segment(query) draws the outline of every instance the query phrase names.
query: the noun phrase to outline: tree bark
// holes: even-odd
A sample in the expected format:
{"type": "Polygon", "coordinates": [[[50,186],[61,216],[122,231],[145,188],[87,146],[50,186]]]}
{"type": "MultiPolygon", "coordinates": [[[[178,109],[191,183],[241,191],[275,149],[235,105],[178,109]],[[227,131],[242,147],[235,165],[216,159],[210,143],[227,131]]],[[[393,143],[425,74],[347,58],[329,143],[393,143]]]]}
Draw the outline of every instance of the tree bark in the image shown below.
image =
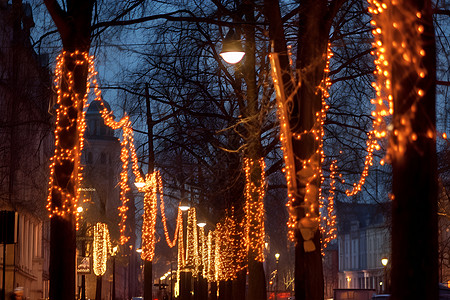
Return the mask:
{"type": "Polygon", "coordinates": [[[392,81],[394,104],[394,136],[390,147],[393,170],[392,246],[392,272],[391,287],[393,299],[438,299],[438,259],[437,193],[436,140],[436,118],[435,105],[436,63],[435,44],[431,2],[427,0],[415,0],[411,1],[399,1],[397,6],[392,7],[393,22],[398,22],[401,28],[408,28],[400,32],[393,30],[394,40],[400,44],[404,40],[411,45],[412,52],[421,47],[426,51],[424,57],[415,52],[415,58],[419,59],[417,65],[424,69],[425,75],[422,79],[412,62],[404,62],[398,49],[393,49],[392,81]],[[417,35],[416,26],[423,26],[423,33],[417,35]],[[414,134],[418,137],[415,141],[410,139],[414,134]],[[405,18],[405,12],[411,15],[410,19],[405,18]],[[403,39],[405,32],[412,34],[403,39]],[[421,18],[417,18],[417,12],[421,13],[421,18]]]}
{"type": "MultiPolygon", "coordinates": [[[[263,156],[261,142],[261,125],[258,116],[259,111],[256,81],[256,57],[255,34],[255,27],[251,25],[244,26],[245,42],[245,51],[246,53],[243,72],[247,88],[247,92],[246,96],[247,104],[242,114],[247,120],[245,124],[246,135],[245,136],[247,147],[244,155],[250,159],[254,164],[251,170],[251,181],[257,187],[262,186],[261,177],[261,173],[265,171],[259,167],[259,159],[263,156]]],[[[249,246],[248,253],[248,300],[259,300],[266,299],[266,291],[264,270],[262,262],[257,260],[258,253],[258,249],[253,249],[249,246]]],[[[254,9],[254,3],[250,0],[243,0],[242,9],[247,23],[255,24],[254,9]]],[[[249,223],[249,235],[252,236],[258,224],[249,223]]],[[[257,193],[252,193],[251,198],[247,201],[255,202],[259,201],[257,193]]],[[[264,220],[257,220],[257,222],[264,222],[264,220]]]]}
{"type": "MultiPolygon", "coordinates": [[[[273,43],[274,52],[278,54],[282,77],[282,86],[285,95],[290,96],[294,91],[293,81],[301,84],[293,98],[291,111],[288,117],[289,126],[293,135],[301,134],[303,138],[299,139],[288,137],[292,145],[292,153],[285,154],[294,157],[296,161],[290,174],[297,174],[301,170],[308,167],[306,162],[316,156],[319,145],[315,135],[311,131],[316,121],[316,113],[321,111],[322,94],[318,88],[323,78],[326,61],[327,46],[332,17],[327,2],[322,0],[316,1],[308,0],[302,2],[299,12],[299,26],[296,70],[300,73],[299,78],[293,80],[287,49],[279,5],[278,1],[265,0],[265,12],[268,20],[270,38],[273,43]]],[[[324,288],[320,234],[319,229],[315,229],[312,240],[315,250],[306,252],[304,245],[305,240],[300,231],[299,221],[307,217],[304,204],[306,192],[305,180],[300,180],[296,177],[290,205],[292,210],[291,217],[294,217],[295,263],[295,295],[297,300],[324,300],[324,288]]],[[[320,184],[319,176],[314,180],[310,180],[310,185],[318,190],[320,184]]],[[[319,169],[321,163],[320,158],[316,157],[319,169]]]]}
{"type": "Polygon", "coordinates": [[[235,300],[245,300],[246,284],[246,270],[244,269],[239,272],[238,271],[237,277],[232,283],[232,299],[235,300]]]}
{"type": "MultiPolygon", "coordinates": [[[[76,243],[74,214],[70,211],[63,216],[54,215],[51,219],[50,246],[50,264],[49,268],[50,282],[49,296],[52,300],[73,300],[75,296],[75,255],[76,243]]],[[[56,127],[64,128],[69,124],[67,128],[56,133],[60,142],[56,146],[55,153],[60,153],[80,146],[78,127],[83,109],[82,104],[77,106],[72,99],[75,93],[82,96],[86,94],[86,83],[88,72],[88,64],[78,65],[74,63],[76,59],[85,60],[81,54],[74,57],[66,56],[66,64],[62,66],[63,78],[68,78],[68,72],[73,72],[73,82],[70,89],[68,84],[64,79],[60,84],[63,97],[60,105],[67,108],[69,113],[57,120],[56,127]]],[[[73,54],[77,49],[80,53],[89,51],[90,45],[92,9],[94,1],[89,0],[73,1],[68,1],[67,11],[63,11],[56,0],[44,0],[47,8],[59,31],[63,45],[63,50],[73,54]]],[[[79,149],[73,158],[56,160],[53,175],[53,183],[60,189],[71,196],[75,195],[78,182],[78,167],[76,163],[80,154],[79,149]]],[[[51,193],[51,208],[61,208],[62,196],[58,189],[53,189],[51,193]]],[[[69,210],[73,207],[75,203],[69,203],[69,210]]]]}
{"type": "Polygon", "coordinates": [[[96,291],[95,300],[102,300],[102,276],[97,276],[96,279],[96,291]]]}
{"type": "MultiPolygon", "coordinates": [[[[146,83],[145,88],[146,113],[147,119],[146,118],[148,133],[147,132],[148,152],[148,173],[150,174],[154,172],[155,157],[154,153],[153,138],[153,122],[151,109],[150,104],[150,100],[148,88],[148,83],[146,83]]],[[[144,261],[144,300],[152,300],[152,287],[153,283],[152,276],[152,261],[144,261]]],[[[154,242],[155,238],[151,241],[146,241],[142,240],[143,243],[154,242]]]]}

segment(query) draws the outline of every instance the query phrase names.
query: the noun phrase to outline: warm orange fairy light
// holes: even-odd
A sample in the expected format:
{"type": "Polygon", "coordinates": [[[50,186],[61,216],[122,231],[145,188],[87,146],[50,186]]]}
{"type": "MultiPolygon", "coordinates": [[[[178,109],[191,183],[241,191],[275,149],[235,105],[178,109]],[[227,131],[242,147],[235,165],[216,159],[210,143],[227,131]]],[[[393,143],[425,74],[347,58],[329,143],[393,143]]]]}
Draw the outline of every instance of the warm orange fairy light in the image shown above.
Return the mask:
{"type": "MultiPolygon", "coordinates": [[[[277,112],[280,123],[280,135],[281,147],[285,164],[284,170],[287,182],[288,202],[289,220],[287,224],[289,231],[289,238],[294,241],[294,230],[303,227],[307,230],[315,231],[319,221],[319,209],[318,197],[321,190],[317,185],[323,181],[320,168],[320,165],[323,161],[323,149],[322,145],[323,135],[323,123],[325,119],[325,113],[329,106],[323,101],[328,96],[328,89],[331,83],[327,75],[318,89],[322,96],[322,108],[321,112],[316,113],[316,121],[311,130],[298,133],[293,133],[289,124],[289,107],[292,105],[293,97],[296,93],[300,85],[295,85],[295,90],[289,95],[285,95],[284,88],[281,83],[282,76],[277,53],[271,53],[270,56],[272,72],[272,77],[277,96],[277,112]],[[302,168],[296,171],[296,159],[293,154],[292,139],[302,139],[304,136],[312,136],[318,144],[316,152],[308,159],[301,161],[302,168]],[[297,181],[301,181],[305,186],[304,205],[305,216],[298,216],[294,204],[296,200],[297,190],[297,181]],[[312,174],[305,177],[300,178],[296,175],[301,173],[306,174],[312,174]]],[[[329,50],[326,58],[330,59],[333,54],[329,50]]],[[[328,74],[328,62],[323,73],[328,74]]],[[[308,247],[308,251],[312,251],[312,247],[308,247]]]]}
{"type": "Polygon", "coordinates": [[[144,212],[143,216],[142,237],[142,250],[141,257],[143,260],[152,261],[154,256],[155,246],[155,231],[157,211],[157,193],[158,191],[156,171],[150,174],[147,174],[146,179],[146,185],[142,188],[145,193],[144,198],[144,212]]]}
{"type": "Polygon", "coordinates": [[[178,270],[178,275],[180,271],[185,268],[186,263],[184,247],[183,227],[183,226],[182,222],[180,228],[178,231],[178,254],[177,258],[178,270]]]}
{"type": "Polygon", "coordinates": [[[198,237],[199,241],[198,246],[199,266],[202,274],[201,274],[204,279],[207,275],[206,266],[208,262],[207,261],[207,255],[208,251],[206,238],[205,234],[204,227],[199,227],[198,232],[198,237]]]}
{"type": "Polygon", "coordinates": [[[264,208],[265,186],[266,183],[265,178],[265,163],[262,157],[257,163],[248,158],[244,158],[244,168],[246,181],[244,194],[246,199],[245,206],[245,218],[246,222],[245,227],[245,236],[247,245],[247,249],[250,254],[254,255],[256,260],[260,261],[264,261],[264,241],[265,237],[264,220],[264,208]],[[257,177],[253,174],[257,174],[258,182],[254,182],[252,178],[257,177]]]}
{"type": "Polygon", "coordinates": [[[371,103],[375,105],[374,109],[371,114],[373,118],[372,130],[367,135],[366,150],[367,152],[362,173],[358,182],[353,184],[353,188],[346,191],[347,196],[352,196],[361,191],[364,184],[369,173],[369,169],[372,165],[374,152],[380,149],[378,140],[386,138],[388,134],[385,120],[389,118],[393,113],[393,106],[391,68],[392,63],[390,57],[390,48],[392,43],[388,42],[386,38],[385,32],[388,25],[394,28],[399,28],[399,24],[395,22],[390,22],[385,10],[389,9],[388,5],[377,0],[368,0],[369,6],[369,11],[372,15],[371,25],[374,26],[373,34],[374,38],[373,46],[376,50],[371,53],[377,57],[374,61],[376,69],[374,73],[377,79],[372,85],[375,91],[376,98],[371,100],[371,103]]]}
{"type": "Polygon", "coordinates": [[[215,232],[211,230],[208,234],[207,239],[207,263],[205,268],[206,270],[206,277],[208,281],[208,282],[212,282],[216,281],[216,277],[215,258],[216,251],[215,248],[215,232]]]}
{"type": "Polygon", "coordinates": [[[56,215],[64,217],[66,214],[75,215],[77,221],[80,214],[77,211],[77,201],[79,194],[78,189],[79,181],[82,179],[80,163],[80,154],[84,144],[83,139],[86,126],[84,119],[85,114],[83,110],[86,106],[89,89],[89,81],[92,76],[89,72],[86,88],[86,92],[83,96],[75,92],[73,75],[76,69],[80,67],[84,68],[92,59],[88,54],[77,51],[70,53],[65,51],[57,57],[57,62],[55,70],[55,86],[57,93],[57,103],[55,137],[55,151],[53,156],[50,160],[50,169],[49,190],[46,207],[49,212],[49,218],[56,215]],[[55,179],[55,168],[62,166],[68,167],[69,165],[73,166],[69,184],[65,187],[59,186],[55,179]],[[66,145],[61,141],[61,137],[66,135],[74,131],[78,134],[75,145],[66,145]],[[58,201],[52,201],[52,198],[58,199],[58,201]]]}
{"type": "Polygon", "coordinates": [[[111,247],[109,232],[107,224],[103,223],[96,223],[94,226],[93,254],[93,271],[96,276],[102,276],[106,271],[107,256],[110,252],[112,248],[111,247]]]}
{"type": "MultiPolygon", "coordinates": [[[[337,162],[335,159],[330,166],[330,180],[331,178],[330,186],[329,195],[327,199],[326,210],[326,217],[324,216],[321,217],[322,245],[322,249],[325,249],[332,240],[336,238],[336,233],[337,229],[336,224],[336,214],[334,208],[334,200],[336,187],[335,182],[336,184],[337,162]]],[[[321,206],[325,204],[321,203],[321,206]]]]}
{"type": "Polygon", "coordinates": [[[187,229],[186,244],[186,267],[193,271],[193,276],[196,277],[198,273],[199,260],[198,249],[198,242],[197,227],[196,212],[195,208],[189,208],[188,213],[187,226],[186,231],[187,229]]]}
{"type": "Polygon", "coordinates": [[[243,232],[239,231],[234,212],[234,207],[229,211],[227,211],[226,217],[216,225],[215,236],[215,265],[216,279],[220,281],[234,280],[237,276],[238,272],[247,267],[246,262],[246,258],[248,250],[245,243],[243,243],[243,232]]]}

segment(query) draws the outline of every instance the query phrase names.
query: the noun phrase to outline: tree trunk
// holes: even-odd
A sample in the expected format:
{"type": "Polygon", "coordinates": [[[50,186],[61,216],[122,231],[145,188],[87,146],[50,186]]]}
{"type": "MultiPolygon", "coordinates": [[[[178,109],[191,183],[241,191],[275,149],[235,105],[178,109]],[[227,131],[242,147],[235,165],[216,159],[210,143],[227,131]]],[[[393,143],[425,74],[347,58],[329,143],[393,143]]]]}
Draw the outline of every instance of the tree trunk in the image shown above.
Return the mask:
{"type": "Polygon", "coordinates": [[[217,282],[213,281],[214,282],[210,282],[208,298],[208,300],[216,300],[218,299],[217,294],[217,282]]]}
{"type": "Polygon", "coordinates": [[[394,137],[390,147],[393,170],[392,248],[392,273],[391,287],[393,299],[438,299],[438,260],[437,193],[438,189],[437,180],[436,154],[435,101],[436,67],[435,44],[431,2],[427,0],[414,0],[412,1],[399,1],[397,6],[392,7],[393,22],[398,22],[400,30],[393,32],[394,38],[398,44],[406,42],[407,48],[412,50],[412,60],[417,59],[417,63],[405,61],[402,57],[401,49],[393,48],[392,71],[392,80],[394,104],[394,137]],[[425,49],[425,55],[421,56],[417,53],[419,48],[425,49]],[[424,29],[422,34],[417,30],[421,25],[424,29]],[[425,75],[419,76],[421,67],[425,75]],[[421,18],[417,18],[417,12],[421,13],[421,18]],[[409,19],[404,16],[409,14],[409,19]],[[416,136],[415,140],[410,137],[416,136]]]}
{"type": "Polygon", "coordinates": [[[78,164],[80,152],[79,148],[80,144],[78,128],[83,108],[83,103],[76,104],[73,99],[77,93],[81,99],[86,92],[86,83],[88,72],[88,63],[76,65],[75,60],[86,61],[81,52],[88,52],[90,47],[91,22],[93,1],[88,0],[68,1],[67,12],[64,12],[56,0],[44,0],[47,8],[59,31],[63,45],[63,50],[69,52],[65,57],[65,63],[62,67],[62,78],[69,78],[68,71],[73,73],[73,82],[69,84],[65,79],[60,83],[61,89],[61,95],[60,108],[66,108],[68,113],[57,120],[56,127],[61,129],[55,133],[55,138],[60,142],[56,145],[55,154],[73,150],[77,148],[69,158],[54,159],[53,187],[51,194],[51,209],[68,209],[64,216],[54,215],[51,219],[50,248],[50,264],[49,268],[50,284],[49,295],[52,300],[73,300],[75,296],[75,251],[76,247],[75,224],[73,210],[75,203],[68,203],[68,207],[62,208],[63,196],[59,190],[64,191],[70,200],[75,196],[78,183],[78,164]],[[77,49],[81,54],[72,57],[68,54],[76,52],[77,49]]]}
{"type": "MultiPolygon", "coordinates": [[[[147,139],[148,145],[148,175],[154,172],[155,157],[154,153],[153,140],[153,122],[150,104],[150,100],[148,88],[148,82],[145,86],[145,92],[146,110],[147,120],[146,118],[148,132],[147,135],[148,141],[147,139]]],[[[153,283],[152,274],[152,261],[144,261],[144,300],[152,300],[152,287],[153,283]]],[[[155,238],[151,236],[151,240],[149,241],[143,239],[141,243],[155,242],[155,238]]]]}
{"type": "Polygon", "coordinates": [[[152,300],[152,288],[153,284],[152,279],[152,261],[146,261],[145,259],[144,264],[144,300],[152,300]]]}
{"type": "MultiPolygon", "coordinates": [[[[263,183],[261,181],[261,173],[265,171],[259,167],[259,161],[262,156],[261,135],[261,124],[258,115],[259,111],[256,81],[256,64],[255,27],[251,25],[244,26],[245,42],[245,51],[246,53],[244,67],[244,77],[247,87],[247,92],[246,96],[247,104],[242,114],[247,120],[245,124],[246,130],[245,141],[247,145],[247,150],[244,156],[248,158],[255,164],[250,171],[252,184],[259,188],[263,183]]],[[[262,262],[257,261],[258,251],[260,250],[249,247],[248,254],[248,300],[261,300],[266,299],[266,291],[264,270],[262,262]]],[[[254,13],[254,2],[250,0],[243,0],[242,9],[247,23],[254,24],[255,20],[254,13]]],[[[250,221],[249,228],[249,236],[258,235],[255,231],[258,225],[250,221]]],[[[256,204],[259,200],[259,193],[252,193],[250,201],[256,204]]],[[[264,222],[264,220],[253,220],[257,222],[264,222]]]]}
{"type": "Polygon", "coordinates": [[[246,271],[245,269],[238,272],[237,277],[232,283],[232,299],[235,300],[245,300],[246,288],[246,271]]]}
{"type": "Polygon", "coordinates": [[[102,300],[102,276],[97,276],[96,285],[96,291],[95,300],[102,300]]]}
{"type": "MultiPolygon", "coordinates": [[[[316,113],[321,112],[322,94],[318,88],[323,78],[326,61],[328,38],[331,22],[327,1],[320,0],[316,1],[308,0],[303,2],[299,14],[298,48],[296,69],[300,72],[298,80],[301,85],[294,96],[290,112],[287,117],[291,135],[287,137],[290,141],[291,147],[285,154],[292,159],[291,174],[296,174],[309,168],[314,175],[318,175],[318,171],[321,167],[321,160],[318,154],[319,143],[316,139],[316,135],[311,130],[316,122],[316,113]],[[302,135],[301,139],[293,138],[293,135],[302,135]],[[315,166],[310,166],[309,159],[313,162],[315,166]]],[[[317,225],[305,228],[313,231],[313,236],[309,241],[301,234],[300,227],[305,229],[300,221],[308,219],[305,203],[305,198],[307,191],[307,182],[310,189],[318,190],[320,184],[319,175],[314,180],[311,174],[301,179],[297,175],[288,191],[290,195],[290,215],[293,226],[293,235],[295,242],[295,295],[297,300],[322,300],[324,296],[324,287],[320,235],[317,225]],[[315,246],[307,248],[305,242],[311,243],[315,246]]],[[[274,52],[278,54],[282,77],[280,79],[284,95],[289,96],[294,92],[293,77],[290,67],[280,10],[278,1],[265,0],[265,11],[269,24],[269,33],[274,48],[274,52]]],[[[317,212],[317,195],[313,193],[310,197],[317,212]]]]}

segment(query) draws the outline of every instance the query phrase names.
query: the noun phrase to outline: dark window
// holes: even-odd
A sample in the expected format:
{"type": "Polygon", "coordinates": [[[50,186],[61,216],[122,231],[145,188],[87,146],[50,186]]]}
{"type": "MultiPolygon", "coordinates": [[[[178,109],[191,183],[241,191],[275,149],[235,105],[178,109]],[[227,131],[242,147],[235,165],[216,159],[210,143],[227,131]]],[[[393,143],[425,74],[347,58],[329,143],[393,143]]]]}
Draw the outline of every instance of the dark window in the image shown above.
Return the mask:
{"type": "Polygon", "coordinates": [[[105,153],[101,153],[100,159],[100,163],[102,164],[106,164],[106,154],[105,153]]]}

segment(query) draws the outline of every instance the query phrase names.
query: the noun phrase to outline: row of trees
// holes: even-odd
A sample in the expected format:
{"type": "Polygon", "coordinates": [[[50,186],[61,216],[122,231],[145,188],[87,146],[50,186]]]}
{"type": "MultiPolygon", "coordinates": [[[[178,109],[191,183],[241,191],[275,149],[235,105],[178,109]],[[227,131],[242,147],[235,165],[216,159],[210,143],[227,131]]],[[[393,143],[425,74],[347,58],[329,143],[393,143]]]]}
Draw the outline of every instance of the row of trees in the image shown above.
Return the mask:
{"type": "MultiPolygon", "coordinates": [[[[151,98],[153,138],[157,168],[163,170],[169,191],[174,191],[174,199],[186,184],[197,189],[198,205],[208,207],[205,213],[213,223],[225,208],[235,206],[238,215],[243,216],[244,191],[243,156],[255,160],[264,157],[268,165],[269,189],[284,188],[285,184],[280,172],[283,162],[279,147],[273,90],[269,75],[268,52],[279,53],[286,95],[296,91],[289,123],[296,133],[308,132],[314,124],[316,112],[320,111],[322,95],[316,89],[324,77],[327,46],[331,41],[335,54],[330,75],[334,84],[326,125],[325,150],[330,157],[338,160],[339,168],[347,181],[341,185],[341,192],[358,179],[364,155],[366,134],[371,123],[368,104],[373,93],[369,89],[373,67],[371,60],[371,29],[365,3],[358,1],[307,1],[300,4],[274,1],[259,1],[195,3],[175,2],[149,5],[144,1],[127,1],[115,5],[91,1],[66,1],[62,7],[57,1],[47,0],[46,5],[60,33],[63,49],[69,52],[89,51],[92,42],[109,42],[103,32],[119,34],[129,28],[145,34],[140,40],[144,41],[137,51],[141,62],[126,78],[131,84],[113,87],[121,90],[120,97],[132,100],[124,102],[124,109],[134,114],[138,123],[140,115],[148,118],[146,107],[136,100],[151,98]],[[242,34],[246,51],[245,61],[234,68],[223,64],[218,55],[219,43],[229,27],[242,34]],[[142,92],[146,82],[151,90],[147,96],[142,92]],[[301,84],[299,90],[289,84],[292,80],[301,84]]],[[[405,199],[420,196],[421,201],[428,199],[430,220],[421,217],[425,224],[434,224],[432,216],[435,212],[433,191],[435,184],[433,163],[420,165],[418,170],[403,169],[409,160],[429,162],[433,161],[433,146],[424,140],[428,152],[424,155],[420,145],[418,154],[397,162],[393,159],[395,195],[401,200],[412,181],[419,190],[406,195],[405,199]],[[409,178],[405,175],[419,173],[432,180],[424,188],[425,178],[409,178]]],[[[62,262],[73,261],[73,219],[69,217],[52,217],[52,240],[67,238],[64,242],[52,243],[51,299],[73,298],[72,281],[74,272],[62,262]],[[58,283],[63,277],[68,286],[58,283]]],[[[296,298],[301,299],[323,299],[319,231],[314,234],[315,251],[308,253],[303,249],[303,237],[297,227],[295,234],[296,280],[296,298]]],[[[249,253],[249,284],[248,299],[262,299],[266,296],[263,266],[249,253]]],[[[297,159],[296,170],[303,168],[303,161],[315,153],[318,146],[311,137],[293,141],[293,154],[297,159]]],[[[84,94],[87,73],[86,66],[73,66],[69,60],[66,70],[73,70],[76,90],[66,90],[68,96],[62,105],[72,106],[71,93],[84,94]]],[[[76,169],[74,165],[63,162],[54,176],[62,189],[73,186],[67,179],[76,169]]],[[[408,293],[430,294],[436,279],[428,275],[430,282],[423,291],[415,291],[405,287],[405,282],[397,280],[395,292],[400,300],[408,293]]],[[[305,182],[299,181],[294,201],[298,221],[306,215],[303,208],[305,182]]],[[[433,119],[433,78],[427,78],[426,105],[420,112],[433,119]]],[[[374,180],[374,184],[368,186],[366,195],[379,200],[380,180],[374,180]]],[[[59,136],[71,147],[77,143],[76,130],[59,136]]],[[[394,264],[403,262],[417,272],[416,265],[395,255],[401,251],[394,247],[394,264]]],[[[430,3],[410,3],[419,5],[425,17],[431,18],[430,3]]],[[[82,108],[73,107],[78,113],[70,116],[75,127],[82,108]]],[[[435,248],[430,247],[429,255],[420,257],[427,261],[433,259],[435,248]]],[[[397,107],[401,107],[403,97],[400,90],[395,99],[397,107]]],[[[436,236],[422,234],[432,238],[421,245],[435,244],[436,236]]],[[[398,247],[416,244],[414,240],[400,242],[398,247]]],[[[255,168],[254,183],[259,186],[258,175],[261,170],[255,168]]],[[[434,63],[425,61],[425,66],[433,73],[434,63]]],[[[394,226],[394,239],[404,228],[394,226]]],[[[428,232],[427,226],[420,226],[414,232],[428,232]]],[[[412,225],[401,217],[395,224],[412,225]]],[[[426,58],[433,57],[433,49],[426,49],[426,58]]],[[[408,201],[406,211],[418,209],[408,201]]],[[[57,204],[59,195],[53,194],[52,201],[57,204]]],[[[428,269],[424,274],[434,273],[436,269],[428,269]]],[[[426,28],[433,37],[433,27],[426,28]]],[[[325,160],[324,170],[331,161],[325,160]]],[[[284,201],[277,203],[279,211],[284,201]]],[[[402,275],[394,272],[394,279],[402,275]]]]}

